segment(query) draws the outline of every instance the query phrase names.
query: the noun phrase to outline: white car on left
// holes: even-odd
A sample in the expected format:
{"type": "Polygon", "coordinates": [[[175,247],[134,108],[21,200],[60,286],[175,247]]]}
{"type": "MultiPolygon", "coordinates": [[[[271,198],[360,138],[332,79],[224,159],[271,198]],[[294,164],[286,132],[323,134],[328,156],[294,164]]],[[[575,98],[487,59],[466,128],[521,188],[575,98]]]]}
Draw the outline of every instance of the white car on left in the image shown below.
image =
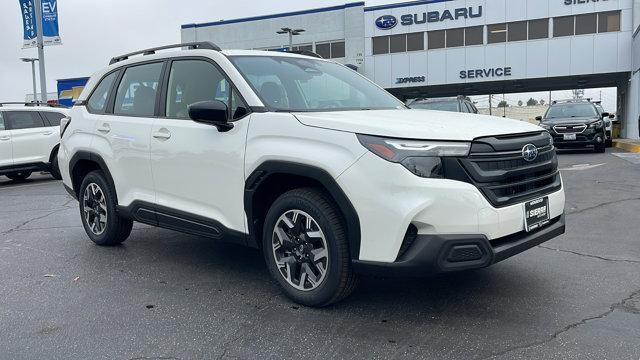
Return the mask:
{"type": "Polygon", "coordinates": [[[15,181],[27,179],[34,171],[47,171],[56,179],[61,179],[58,166],[57,155],[60,142],[60,120],[68,115],[68,109],[31,103],[0,103],[0,176],[5,176],[15,181]]]}

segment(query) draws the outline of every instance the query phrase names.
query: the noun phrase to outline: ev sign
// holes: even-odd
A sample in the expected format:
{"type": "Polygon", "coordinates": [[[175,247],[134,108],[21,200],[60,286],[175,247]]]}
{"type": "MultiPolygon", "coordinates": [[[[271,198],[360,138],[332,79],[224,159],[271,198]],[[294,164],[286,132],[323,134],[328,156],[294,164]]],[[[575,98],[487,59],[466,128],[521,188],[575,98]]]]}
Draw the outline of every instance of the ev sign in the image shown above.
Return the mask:
{"type": "Polygon", "coordinates": [[[35,0],[19,0],[23,24],[23,48],[37,47],[37,28],[38,24],[42,24],[43,38],[43,42],[45,46],[52,45],[61,45],[61,40],[59,34],[57,4],[57,0],[42,0],[42,17],[41,21],[36,21],[35,0]]]}

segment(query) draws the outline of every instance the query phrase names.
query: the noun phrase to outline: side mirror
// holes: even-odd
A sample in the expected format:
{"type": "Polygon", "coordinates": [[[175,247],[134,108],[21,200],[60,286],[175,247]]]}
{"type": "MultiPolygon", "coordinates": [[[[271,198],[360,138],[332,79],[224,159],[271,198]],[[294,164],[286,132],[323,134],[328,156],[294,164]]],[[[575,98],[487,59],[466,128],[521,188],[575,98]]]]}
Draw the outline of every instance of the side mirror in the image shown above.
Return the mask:
{"type": "Polygon", "coordinates": [[[542,120],[542,116],[537,116],[536,115],[535,120],[541,122],[542,120]]]}
{"type": "Polygon", "coordinates": [[[602,115],[603,120],[605,118],[610,117],[610,114],[607,112],[603,112],[602,115]]]}
{"type": "Polygon", "coordinates": [[[189,116],[193,121],[215,126],[220,132],[225,132],[230,130],[233,128],[233,124],[228,122],[229,116],[229,111],[227,105],[221,101],[217,100],[213,100],[211,101],[204,101],[193,103],[188,106],[188,110],[189,116]]]}
{"type": "Polygon", "coordinates": [[[615,117],[615,114],[610,114],[609,117],[611,119],[615,119],[616,115],[615,117]]]}

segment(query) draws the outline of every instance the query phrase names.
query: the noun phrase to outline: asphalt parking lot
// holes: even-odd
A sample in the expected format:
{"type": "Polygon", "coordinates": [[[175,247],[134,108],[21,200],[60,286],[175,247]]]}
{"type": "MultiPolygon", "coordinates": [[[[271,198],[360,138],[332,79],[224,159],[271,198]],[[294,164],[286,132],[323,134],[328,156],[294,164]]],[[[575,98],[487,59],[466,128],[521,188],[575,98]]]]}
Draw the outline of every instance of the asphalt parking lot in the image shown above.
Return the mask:
{"type": "Polygon", "coordinates": [[[606,154],[564,153],[560,157],[567,198],[567,234],[487,269],[427,279],[395,279],[365,278],[353,296],[331,308],[317,309],[300,307],[286,299],[272,283],[258,251],[137,224],[131,237],[121,247],[101,248],[90,243],[81,225],[77,206],[58,182],[40,174],[21,184],[0,178],[0,357],[6,359],[56,359],[209,358],[276,359],[305,357],[311,359],[344,358],[550,359],[640,359],[640,166],[633,157],[620,158],[609,149],[606,154]]]}

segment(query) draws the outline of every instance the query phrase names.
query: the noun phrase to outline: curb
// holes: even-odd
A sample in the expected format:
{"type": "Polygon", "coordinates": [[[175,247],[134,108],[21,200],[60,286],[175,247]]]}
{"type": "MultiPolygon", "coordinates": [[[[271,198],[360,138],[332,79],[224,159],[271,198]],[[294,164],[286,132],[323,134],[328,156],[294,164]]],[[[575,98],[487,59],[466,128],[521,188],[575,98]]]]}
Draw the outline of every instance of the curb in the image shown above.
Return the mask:
{"type": "Polygon", "coordinates": [[[613,146],[627,151],[636,153],[640,153],[640,143],[635,143],[618,141],[614,140],[613,142],[613,146]]]}

